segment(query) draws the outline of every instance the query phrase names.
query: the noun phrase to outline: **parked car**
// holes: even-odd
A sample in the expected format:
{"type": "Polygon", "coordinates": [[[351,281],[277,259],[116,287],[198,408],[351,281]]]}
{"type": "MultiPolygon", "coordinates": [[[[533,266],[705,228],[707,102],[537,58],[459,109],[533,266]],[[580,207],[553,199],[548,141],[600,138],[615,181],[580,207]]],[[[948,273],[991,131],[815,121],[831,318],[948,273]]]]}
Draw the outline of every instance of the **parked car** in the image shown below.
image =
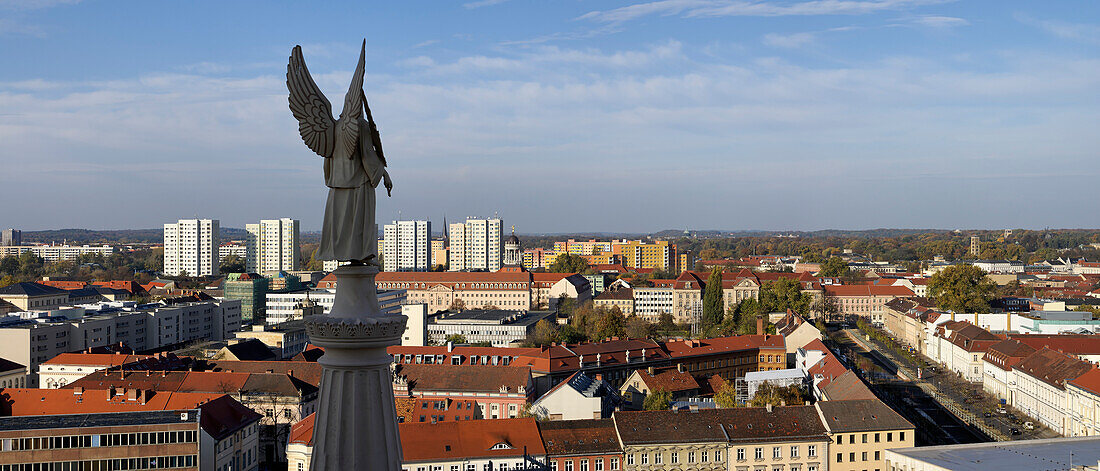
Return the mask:
{"type": "Polygon", "coordinates": [[[997,408],[996,411],[997,413],[1002,414],[1006,414],[1007,412],[1008,411],[1004,408],[997,408]]]}
{"type": "Polygon", "coordinates": [[[1021,433],[1019,429],[1014,427],[1010,429],[1011,435],[1020,435],[1021,433]]]}
{"type": "Polygon", "coordinates": [[[993,415],[989,412],[985,412],[982,417],[989,418],[993,415]]]}
{"type": "Polygon", "coordinates": [[[1030,430],[1034,430],[1035,427],[1033,422],[1029,421],[1028,421],[1023,424],[1023,425],[1025,428],[1030,430]]]}

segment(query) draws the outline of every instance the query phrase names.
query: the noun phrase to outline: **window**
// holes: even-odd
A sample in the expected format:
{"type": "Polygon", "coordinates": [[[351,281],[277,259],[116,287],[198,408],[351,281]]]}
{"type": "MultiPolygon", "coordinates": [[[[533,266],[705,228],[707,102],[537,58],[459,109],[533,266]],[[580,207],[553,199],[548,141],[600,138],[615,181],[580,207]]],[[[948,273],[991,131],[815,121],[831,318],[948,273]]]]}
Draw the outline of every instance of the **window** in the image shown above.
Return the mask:
{"type": "Polygon", "coordinates": [[[850,452],[849,455],[849,462],[853,462],[856,460],[855,456],[855,452],[850,452]]]}
{"type": "Polygon", "coordinates": [[[574,461],[572,460],[566,460],[564,469],[566,471],[573,471],[574,467],[574,461]]]}
{"type": "Polygon", "coordinates": [[[659,452],[658,452],[654,454],[654,460],[655,464],[662,464],[663,460],[663,454],[659,452]]]}
{"type": "Polygon", "coordinates": [[[619,459],[617,458],[611,458],[610,463],[610,471],[618,471],[619,469],[619,459]]]}
{"type": "Polygon", "coordinates": [[[580,461],[580,471],[589,471],[589,461],[588,459],[584,459],[580,461]]]}
{"type": "Polygon", "coordinates": [[[880,451],[874,451],[874,460],[878,461],[878,460],[882,459],[880,457],[880,451]]]}
{"type": "Polygon", "coordinates": [[[808,464],[807,467],[807,471],[818,471],[817,465],[815,464],[808,464]]]}
{"type": "Polygon", "coordinates": [[[839,444],[843,444],[843,435],[837,435],[836,439],[836,443],[839,444]]]}
{"type": "Polygon", "coordinates": [[[707,453],[706,451],[702,451],[700,454],[701,462],[707,462],[707,453]]]}
{"type": "Polygon", "coordinates": [[[687,455],[687,462],[690,463],[694,463],[695,461],[695,452],[693,451],[689,451],[687,455]]]}
{"type": "Polygon", "coordinates": [[[594,471],[604,471],[604,460],[603,458],[599,458],[594,460],[594,471]]]}
{"type": "MultiPolygon", "coordinates": [[[[717,462],[721,462],[722,460],[722,450],[715,450],[714,453],[714,461],[717,462]]],[[[704,454],[705,456],[705,451],[704,454]]]]}
{"type": "Polygon", "coordinates": [[[773,459],[781,459],[782,457],[781,451],[781,447],[773,447],[773,459]]]}
{"type": "Polygon", "coordinates": [[[867,433],[863,433],[862,436],[862,443],[868,443],[868,435],[867,433]]]}
{"type": "Polygon", "coordinates": [[[641,459],[641,464],[644,465],[649,464],[648,453],[643,453],[640,455],[641,459]]]}
{"type": "Polygon", "coordinates": [[[549,460],[549,463],[551,471],[558,471],[558,464],[556,460],[549,460]]]}
{"type": "Polygon", "coordinates": [[[843,461],[843,453],[837,453],[836,460],[837,463],[842,463],[843,461]]]}
{"type": "Polygon", "coordinates": [[[745,459],[745,449],[743,448],[738,448],[737,451],[737,460],[740,461],[744,461],[745,459]]]}
{"type": "Polygon", "coordinates": [[[875,443],[879,443],[880,441],[880,433],[875,433],[874,436],[874,441],[875,443]]]}
{"type": "Polygon", "coordinates": [[[798,458],[799,456],[799,447],[796,445],[794,445],[790,447],[790,457],[793,458],[798,458]]]}
{"type": "Polygon", "coordinates": [[[807,450],[807,455],[810,457],[816,457],[816,445],[808,445],[807,450]]]}
{"type": "Polygon", "coordinates": [[[899,432],[899,439],[900,441],[904,441],[905,439],[905,433],[906,432],[903,431],[899,432]]]}
{"type": "Polygon", "coordinates": [[[628,454],[626,458],[627,458],[627,465],[634,465],[635,463],[635,459],[634,454],[628,454]]]}
{"type": "Polygon", "coordinates": [[[888,442],[892,442],[892,432],[888,432],[886,435],[886,441],[888,442]]]}
{"type": "Polygon", "coordinates": [[[762,447],[758,447],[753,451],[755,451],[754,455],[756,460],[762,460],[764,459],[763,454],[763,449],[762,447]]]}
{"type": "Polygon", "coordinates": [[[670,457],[670,463],[672,464],[676,464],[679,462],[678,457],[678,452],[671,452],[670,457]]]}

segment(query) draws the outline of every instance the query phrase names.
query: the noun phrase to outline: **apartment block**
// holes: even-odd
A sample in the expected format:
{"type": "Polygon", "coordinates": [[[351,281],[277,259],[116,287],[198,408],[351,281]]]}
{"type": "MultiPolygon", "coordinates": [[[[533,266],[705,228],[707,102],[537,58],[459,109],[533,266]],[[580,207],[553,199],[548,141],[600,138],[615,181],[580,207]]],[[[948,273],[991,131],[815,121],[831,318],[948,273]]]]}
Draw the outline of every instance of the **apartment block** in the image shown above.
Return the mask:
{"type": "Polygon", "coordinates": [[[291,218],[262,220],[257,224],[246,224],[247,235],[246,246],[248,271],[259,273],[270,273],[282,271],[293,271],[299,269],[299,221],[291,218]]]}
{"type": "Polygon", "coordinates": [[[185,274],[189,276],[207,276],[219,274],[219,261],[218,256],[220,221],[215,219],[182,219],[174,223],[164,224],[163,230],[164,244],[164,273],[169,276],[180,276],[185,274]]]}
{"type": "Polygon", "coordinates": [[[469,218],[463,223],[456,223],[450,224],[449,231],[450,242],[449,271],[498,271],[502,265],[503,239],[502,233],[503,227],[503,221],[498,218],[481,219],[469,218]]]}
{"type": "Polygon", "coordinates": [[[385,225],[383,229],[384,243],[380,246],[384,271],[427,271],[432,268],[433,244],[431,237],[431,222],[426,220],[399,220],[385,225]]]}

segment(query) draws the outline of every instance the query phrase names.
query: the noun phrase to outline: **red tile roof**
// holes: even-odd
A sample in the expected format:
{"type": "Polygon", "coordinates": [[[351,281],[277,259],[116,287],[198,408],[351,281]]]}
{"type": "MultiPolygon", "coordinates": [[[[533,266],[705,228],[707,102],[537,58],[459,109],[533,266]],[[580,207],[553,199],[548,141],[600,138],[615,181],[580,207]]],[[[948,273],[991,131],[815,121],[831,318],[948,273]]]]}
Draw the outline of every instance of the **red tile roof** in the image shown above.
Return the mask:
{"type": "Polygon", "coordinates": [[[886,297],[893,296],[898,297],[911,296],[915,296],[915,293],[907,287],[902,286],[862,285],[826,285],[824,288],[827,295],[846,297],[861,297],[881,296],[886,297]]]}
{"type": "Polygon", "coordinates": [[[315,420],[315,413],[312,413],[300,421],[292,425],[289,440],[290,443],[299,443],[312,447],[313,443],[313,431],[315,420]]]}
{"type": "Polygon", "coordinates": [[[1074,355],[1100,355],[1100,336],[1094,335],[1052,334],[1009,334],[1009,338],[1016,340],[1037,349],[1045,347],[1074,355]]]}
{"type": "Polygon", "coordinates": [[[525,448],[530,455],[546,455],[546,450],[534,418],[517,418],[511,419],[477,420],[430,423],[408,423],[399,425],[403,462],[408,463],[445,460],[514,457],[521,457],[525,448]]]}
{"type": "Polygon", "coordinates": [[[1094,368],[1093,364],[1047,348],[1043,348],[1019,362],[1014,369],[1018,372],[1022,372],[1051,385],[1059,389],[1064,389],[1064,383],[1080,376],[1094,368]]]}
{"type": "Polygon", "coordinates": [[[1100,369],[1094,367],[1085,373],[1069,381],[1069,383],[1081,388],[1092,393],[1092,394],[1100,396],[1100,369]]]}
{"type": "Polygon", "coordinates": [[[656,374],[650,375],[648,370],[640,369],[635,371],[650,390],[662,390],[675,393],[676,392],[696,390],[700,388],[699,384],[689,372],[681,372],[674,368],[655,371],[656,374]]]}

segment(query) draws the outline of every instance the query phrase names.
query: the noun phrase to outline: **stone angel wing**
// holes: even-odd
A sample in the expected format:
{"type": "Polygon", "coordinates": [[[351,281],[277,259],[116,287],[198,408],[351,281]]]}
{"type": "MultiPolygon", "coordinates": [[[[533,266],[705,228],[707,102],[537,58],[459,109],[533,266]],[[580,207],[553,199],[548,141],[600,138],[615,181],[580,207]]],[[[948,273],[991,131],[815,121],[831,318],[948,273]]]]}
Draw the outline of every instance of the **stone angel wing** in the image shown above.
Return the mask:
{"type": "Polygon", "coordinates": [[[293,115],[299,122],[300,135],[307,146],[320,156],[327,158],[333,157],[336,141],[336,123],[332,116],[331,104],[319,89],[309,73],[303,58],[300,46],[295,46],[292,50],[287,69],[287,85],[289,92],[289,105],[293,115]]]}
{"type": "Polygon", "coordinates": [[[365,70],[365,39],[362,46],[361,53],[350,87],[345,97],[344,107],[337,123],[337,133],[338,145],[343,148],[347,157],[352,158],[358,152],[360,125],[360,120],[363,115],[365,97],[362,89],[365,70]]]}

